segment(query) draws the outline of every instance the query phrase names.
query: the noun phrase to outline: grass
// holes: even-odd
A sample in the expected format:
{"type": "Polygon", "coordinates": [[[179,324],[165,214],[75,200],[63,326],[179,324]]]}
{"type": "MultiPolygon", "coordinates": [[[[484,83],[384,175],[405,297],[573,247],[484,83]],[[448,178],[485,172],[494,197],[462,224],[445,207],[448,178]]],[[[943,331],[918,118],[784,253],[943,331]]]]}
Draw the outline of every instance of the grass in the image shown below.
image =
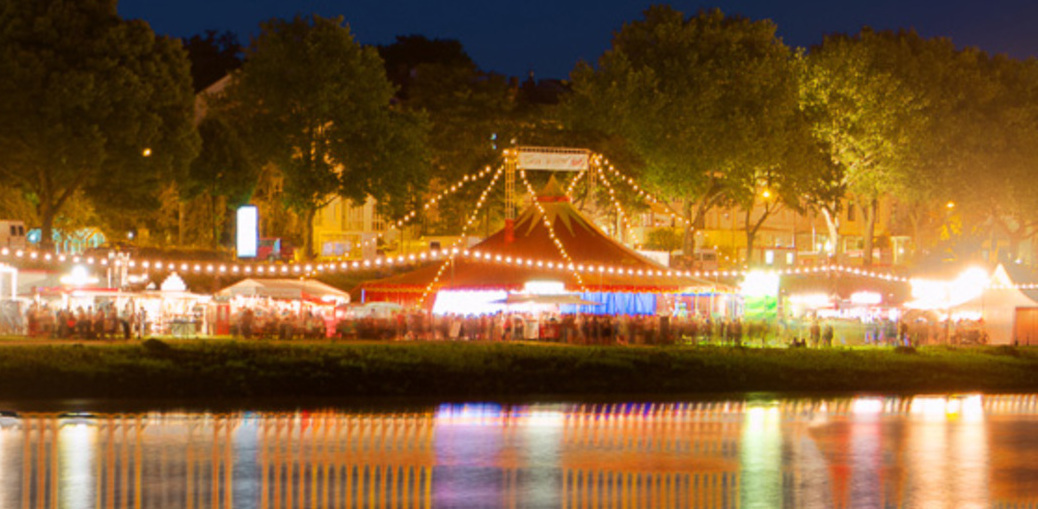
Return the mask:
{"type": "Polygon", "coordinates": [[[969,391],[1038,392],[1038,348],[986,347],[964,348],[935,347],[901,350],[867,348],[822,350],[707,347],[577,347],[539,344],[423,343],[315,343],[251,342],[231,340],[184,340],[96,343],[31,343],[0,340],[0,398],[8,400],[95,398],[221,399],[313,397],[317,398],[430,397],[441,399],[649,394],[657,396],[702,393],[775,391],[788,392],[964,392],[969,391]]]}

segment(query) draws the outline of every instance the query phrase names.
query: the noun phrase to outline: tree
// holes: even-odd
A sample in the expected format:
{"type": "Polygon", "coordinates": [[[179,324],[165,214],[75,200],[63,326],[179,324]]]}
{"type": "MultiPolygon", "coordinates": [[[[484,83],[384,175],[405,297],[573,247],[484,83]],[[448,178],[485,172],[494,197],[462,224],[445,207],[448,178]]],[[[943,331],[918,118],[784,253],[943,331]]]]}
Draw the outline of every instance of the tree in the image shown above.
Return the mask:
{"type": "Polygon", "coordinates": [[[952,164],[946,174],[944,192],[933,208],[945,215],[952,213],[963,222],[963,235],[991,240],[992,251],[996,248],[995,235],[1003,234],[1010,244],[1002,255],[1009,259],[1018,259],[1022,242],[1033,239],[1038,231],[1038,184],[1033,177],[1034,162],[1038,157],[1038,64],[1035,60],[1017,61],[1004,56],[990,57],[977,50],[963,50],[958,81],[961,100],[955,109],[940,119],[940,125],[951,133],[946,144],[952,164]],[[943,207],[946,200],[954,204],[950,212],[943,207]]]}
{"type": "Polygon", "coordinates": [[[214,30],[207,30],[204,35],[196,34],[183,41],[191,66],[192,79],[195,93],[200,92],[241,66],[242,62],[241,56],[242,48],[235,33],[227,31],[219,34],[214,30]]]}
{"type": "Polygon", "coordinates": [[[191,165],[188,179],[182,189],[182,199],[193,199],[203,195],[208,200],[208,216],[211,235],[210,240],[213,248],[218,247],[226,212],[248,203],[258,178],[258,167],[250,158],[244,145],[235,130],[231,128],[225,120],[218,115],[209,115],[200,122],[198,130],[202,139],[202,149],[199,155],[191,165]]]}
{"type": "Polygon", "coordinates": [[[397,97],[405,101],[410,98],[410,90],[413,83],[422,81],[426,77],[421,67],[430,66],[438,66],[449,69],[459,69],[476,71],[476,66],[459,41],[452,39],[430,39],[421,35],[398,36],[393,44],[378,47],[379,54],[383,58],[387,76],[397,88],[397,97]]]}
{"type": "Polygon", "coordinates": [[[660,227],[648,231],[645,244],[646,249],[666,251],[668,254],[676,250],[681,248],[683,241],[683,236],[682,232],[676,229],[667,227],[660,227]]]}
{"type": "MultiPolygon", "coordinates": [[[[581,62],[573,73],[573,94],[564,101],[564,113],[568,126],[622,136],[645,164],[643,174],[647,183],[671,199],[681,201],[688,224],[699,224],[707,211],[724,199],[728,188],[727,177],[735,170],[769,167],[782,155],[782,144],[777,142],[795,109],[796,85],[789,49],[775,35],[775,25],[769,21],[753,21],[739,17],[727,17],[718,10],[704,11],[689,19],[669,6],[654,6],[645,11],[644,20],[628,23],[615,35],[611,48],[599,59],[597,68],[581,62]]],[[[685,235],[685,256],[693,255],[695,239],[690,228],[685,235]]]]}
{"type": "MultiPolygon", "coordinates": [[[[947,168],[955,164],[952,129],[961,129],[966,117],[955,112],[968,108],[963,99],[962,56],[947,39],[924,39],[911,31],[876,31],[866,28],[855,36],[835,35],[826,37],[823,44],[810,52],[807,77],[802,92],[803,108],[811,120],[813,133],[839,168],[839,179],[833,184],[843,187],[861,206],[866,225],[863,241],[863,263],[870,266],[878,201],[882,197],[918,200],[941,188],[947,168]]],[[[834,206],[821,207],[835,241],[834,206]]]]}
{"type": "Polygon", "coordinates": [[[744,213],[744,232],[746,236],[746,265],[753,265],[753,251],[756,235],[769,217],[785,208],[800,213],[806,209],[808,193],[814,192],[820,176],[825,174],[828,166],[824,154],[813,141],[806,122],[802,115],[790,115],[782,137],[775,137],[772,141],[779,156],[769,164],[737,168],[728,174],[728,202],[738,206],[744,213]]]}
{"type": "MultiPolygon", "coordinates": [[[[431,126],[429,138],[431,167],[429,188],[442,189],[450,186],[467,175],[493,164],[500,158],[495,141],[498,135],[507,136],[512,122],[510,116],[515,107],[514,94],[505,76],[480,71],[457,40],[430,40],[421,35],[398,36],[395,44],[379,47],[389,77],[399,87],[397,96],[405,109],[427,115],[431,126]]],[[[471,207],[483,190],[480,186],[472,185],[464,188],[450,200],[439,203],[434,214],[421,218],[432,231],[458,231],[471,212],[471,207]]]]}
{"type": "Polygon", "coordinates": [[[314,16],[309,19],[298,16],[290,21],[275,19],[262,24],[261,34],[254,40],[243,67],[234,74],[223,104],[237,125],[247,127],[245,138],[260,162],[273,162],[284,176],[283,199],[304,221],[304,254],[313,257],[313,219],[317,211],[337,194],[359,203],[369,196],[399,208],[407,194],[414,194],[424,187],[426,125],[423,117],[391,108],[393,90],[375,48],[360,46],[341,20],[314,16]]]}
{"type": "Polygon", "coordinates": [[[198,151],[198,137],[192,124],[193,102],[188,61],[177,40],[157,37],[144,21],[124,21],[116,14],[116,0],[13,0],[0,5],[0,98],[0,154],[0,176],[31,195],[41,223],[43,247],[51,247],[51,232],[55,218],[75,194],[80,191],[99,209],[153,209],[160,182],[181,175],[198,151]]]}

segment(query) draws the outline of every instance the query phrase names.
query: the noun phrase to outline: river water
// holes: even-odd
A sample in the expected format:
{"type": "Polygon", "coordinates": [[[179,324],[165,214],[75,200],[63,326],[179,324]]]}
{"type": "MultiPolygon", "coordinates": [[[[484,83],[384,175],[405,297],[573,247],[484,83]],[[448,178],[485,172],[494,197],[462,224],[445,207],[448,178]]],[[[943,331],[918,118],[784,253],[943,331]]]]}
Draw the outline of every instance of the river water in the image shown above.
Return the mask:
{"type": "Polygon", "coordinates": [[[475,403],[364,411],[330,407],[286,412],[222,412],[168,411],[77,414],[23,411],[0,417],[0,508],[20,508],[572,507],[576,508],[695,507],[769,508],[836,507],[1030,507],[1038,507],[1038,395],[940,395],[904,397],[786,398],[759,396],[727,400],[591,404],[569,403],[507,405],[475,403]]]}

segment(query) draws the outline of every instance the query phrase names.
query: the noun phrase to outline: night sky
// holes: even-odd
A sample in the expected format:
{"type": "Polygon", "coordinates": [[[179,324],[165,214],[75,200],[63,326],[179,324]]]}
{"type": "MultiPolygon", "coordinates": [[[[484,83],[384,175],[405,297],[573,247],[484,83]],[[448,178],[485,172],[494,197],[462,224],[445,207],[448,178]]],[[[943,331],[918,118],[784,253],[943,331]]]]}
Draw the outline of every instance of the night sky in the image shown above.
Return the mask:
{"type": "MultiPolygon", "coordinates": [[[[325,16],[343,15],[362,44],[387,44],[393,42],[396,35],[419,34],[432,38],[458,39],[480,68],[515,76],[524,76],[533,70],[538,78],[565,78],[578,60],[595,61],[608,46],[612,35],[626,21],[640,19],[643,9],[655,2],[628,0],[514,0],[510,2],[452,0],[121,0],[119,10],[122,17],[146,19],[157,33],[181,37],[211,29],[236,31],[243,43],[257,33],[259,22],[270,18],[315,13],[325,16]]],[[[742,0],[721,2],[675,1],[668,3],[689,15],[702,8],[718,6],[727,14],[740,14],[753,19],[769,18],[777,23],[780,36],[790,45],[807,47],[820,42],[824,34],[835,32],[855,33],[864,25],[880,28],[914,28],[924,36],[948,36],[959,46],[975,46],[991,53],[1006,53],[1019,59],[1038,55],[1038,3],[1034,0],[827,0],[742,0]]]]}

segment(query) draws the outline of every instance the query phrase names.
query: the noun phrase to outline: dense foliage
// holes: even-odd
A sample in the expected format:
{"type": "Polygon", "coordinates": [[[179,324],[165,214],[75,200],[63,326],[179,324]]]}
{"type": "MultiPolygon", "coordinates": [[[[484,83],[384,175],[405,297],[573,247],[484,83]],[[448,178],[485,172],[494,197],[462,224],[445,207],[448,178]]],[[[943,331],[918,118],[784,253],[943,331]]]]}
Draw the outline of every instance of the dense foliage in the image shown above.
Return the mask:
{"type": "Polygon", "coordinates": [[[0,178],[23,192],[36,209],[44,246],[49,246],[55,218],[78,194],[99,210],[112,211],[154,209],[161,182],[182,177],[198,150],[199,139],[192,123],[194,99],[188,61],[177,40],[156,36],[144,21],[124,21],[116,14],[116,0],[12,0],[0,4],[0,123],[0,178]]]}
{"type": "Polygon", "coordinates": [[[310,19],[298,17],[290,21],[275,19],[263,24],[262,31],[248,50],[246,61],[229,86],[222,107],[243,129],[251,151],[258,161],[274,163],[283,178],[283,200],[305,220],[304,251],[309,257],[314,253],[312,229],[314,214],[337,194],[361,204],[369,196],[377,199],[384,208],[402,210],[409,197],[421,192],[425,184],[427,126],[423,116],[392,108],[393,87],[386,76],[382,62],[374,48],[361,46],[341,20],[314,16],[310,19]]]}

